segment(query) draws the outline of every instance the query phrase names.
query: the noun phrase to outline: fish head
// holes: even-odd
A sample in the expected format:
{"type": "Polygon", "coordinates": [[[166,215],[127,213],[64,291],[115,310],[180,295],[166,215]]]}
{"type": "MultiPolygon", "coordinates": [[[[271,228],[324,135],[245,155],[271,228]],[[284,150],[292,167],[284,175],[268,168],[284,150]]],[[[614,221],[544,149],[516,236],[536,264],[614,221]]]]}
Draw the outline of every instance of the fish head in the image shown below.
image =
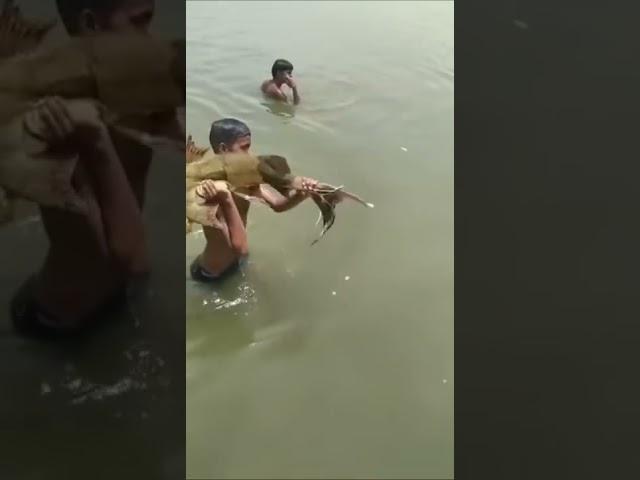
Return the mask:
{"type": "Polygon", "coordinates": [[[109,34],[100,35],[84,48],[89,49],[97,85],[97,99],[105,111],[105,116],[110,126],[136,141],[151,147],[163,143],[168,143],[180,148],[185,148],[185,118],[186,68],[184,48],[186,43],[180,39],[167,42],[150,36],[137,33],[109,34]]]}

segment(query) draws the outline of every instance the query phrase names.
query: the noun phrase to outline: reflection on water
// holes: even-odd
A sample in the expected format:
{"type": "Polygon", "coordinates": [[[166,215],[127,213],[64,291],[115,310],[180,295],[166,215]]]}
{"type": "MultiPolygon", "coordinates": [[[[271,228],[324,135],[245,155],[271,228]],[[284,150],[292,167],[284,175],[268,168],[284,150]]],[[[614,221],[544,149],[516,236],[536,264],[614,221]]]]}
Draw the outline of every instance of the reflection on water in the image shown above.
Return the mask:
{"type": "MultiPolygon", "coordinates": [[[[187,307],[187,326],[189,333],[187,341],[187,354],[189,358],[219,356],[241,351],[246,348],[268,348],[275,345],[285,344],[291,347],[296,341],[302,342],[304,328],[300,324],[286,320],[286,309],[275,305],[271,301],[273,286],[264,283],[264,271],[270,269],[260,261],[249,257],[248,261],[234,274],[218,284],[201,284],[191,279],[187,267],[186,277],[188,302],[187,307]]],[[[188,267],[196,257],[203,245],[204,239],[199,229],[187,236],[187,248],[189,252],[186,263],[188,267]]],[[[283,272],[288,280],[293,280],[293,271],[289,267],[283,272]]],[[[194,376],[187,366],[188,380],[194,376]]]]}
{"type": "Polygon", "coordinates": [[[275,115],[280,116],[287,118],[293,118],[295,115],[295,106],[291,104],[276,101],[262,102],[261,104],[266,107],[267,111],[275,115]]]}

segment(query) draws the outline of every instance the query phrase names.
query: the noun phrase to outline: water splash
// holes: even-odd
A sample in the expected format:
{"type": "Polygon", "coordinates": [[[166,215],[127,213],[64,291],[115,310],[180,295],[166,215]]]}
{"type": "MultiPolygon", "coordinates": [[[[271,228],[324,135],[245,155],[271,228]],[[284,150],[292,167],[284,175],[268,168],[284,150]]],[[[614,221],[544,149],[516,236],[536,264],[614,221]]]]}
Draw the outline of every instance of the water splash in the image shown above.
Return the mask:
{"type": "Polygon", "coordinates": [[[122,352],[121,357],[124,361],[124,367],[115,369],[119,371],[111,380],[100,378],[94,373],[83,373],[75,363],[68,363],[64,365],[60,380],[46,379],[40,382],[40,395],[45,396],[53,396],[70,406],[86,405],[92,402],[105,402],[111,400],[115,401],[131,395],[142,394],[144,399],[157,398],[155,394],[166,390],[170,386],[171,381],[164,371],[166,363],[162,357],[152,351],[151,346],[143,342],[132,346],[122,352]]]}
{"type": "Polygon", "coordinates": [[[208,308],[212,308],[215,310],[225,310],[234,309],[244,305],[257,304],[257,298],[255,289],[247,282],[242,282],[235,288],[230,296],[223,296],[223,294],[218,291],[214,291],[207,297],[202,300],[202,305],[208,308]]]}

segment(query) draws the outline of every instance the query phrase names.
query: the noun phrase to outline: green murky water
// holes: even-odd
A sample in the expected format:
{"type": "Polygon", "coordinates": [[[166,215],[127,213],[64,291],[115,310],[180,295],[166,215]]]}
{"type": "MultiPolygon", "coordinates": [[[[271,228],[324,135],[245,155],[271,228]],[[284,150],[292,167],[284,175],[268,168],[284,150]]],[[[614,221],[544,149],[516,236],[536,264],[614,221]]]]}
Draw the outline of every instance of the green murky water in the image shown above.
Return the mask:
{"type": "Polygon", "coordinates": [[[337,222],[324,239],[311,249],[317,214],[311,202],[281,215],[263,207],[253,205],[249,220],[251,260],[244,272],[216,289],[194,284],[188,277],[188,265],[204,244],[202,234],[188,235],[185,271],[187,299],[187,474],[188,478],[447,478],[453,475],[453,110],[454,79],[453,2],[192,2],[187,2],[187,127],[200,145],[207,142],[210,122],[226,116],[237,117],[251,126],[255,153],[276,153],[286,156],[295,172],[347,187],[377,205],[373,211],[348,203],[339,205],[337,222]],[[293,62],[303,102],[294,110],[269,104],[259,94],[260,81],[268,77],[272,61],[281,56],[293,62]]]}

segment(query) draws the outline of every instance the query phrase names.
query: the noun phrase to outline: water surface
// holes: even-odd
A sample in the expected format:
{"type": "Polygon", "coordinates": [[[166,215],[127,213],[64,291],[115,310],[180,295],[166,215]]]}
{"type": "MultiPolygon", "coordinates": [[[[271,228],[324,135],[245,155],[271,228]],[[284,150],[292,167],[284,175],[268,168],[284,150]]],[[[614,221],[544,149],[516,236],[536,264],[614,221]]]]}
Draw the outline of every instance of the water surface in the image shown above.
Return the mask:
{"type": "Polygon", "coordinates": [[[204,244],[201,232],[188,236],[185,270],[187,301],[187,476],[191,478],[448,478],[453,475],[453,109],[454,78],[453,2],[191,2],[187,2],[187,127],[199,144],[207,143],[210,122],[228,115],[245,121],[253,131],[254,152],[285,155],[296,172],[347,187],[377,205],[372,211],[353,204],[340,204],[336,224],[323,240],[312,248],[317,214],[312,202],[278,215],[261,206],[252,206],[248,225],[252,258],[246,270],[217,290],[197,285],[188,279],[188,265],[204,244]],[[271,63],[280,56],[292,61],[303,101],[296,109],[267,102],[259,94],[259,83],[270,75],[271,63]]]}

